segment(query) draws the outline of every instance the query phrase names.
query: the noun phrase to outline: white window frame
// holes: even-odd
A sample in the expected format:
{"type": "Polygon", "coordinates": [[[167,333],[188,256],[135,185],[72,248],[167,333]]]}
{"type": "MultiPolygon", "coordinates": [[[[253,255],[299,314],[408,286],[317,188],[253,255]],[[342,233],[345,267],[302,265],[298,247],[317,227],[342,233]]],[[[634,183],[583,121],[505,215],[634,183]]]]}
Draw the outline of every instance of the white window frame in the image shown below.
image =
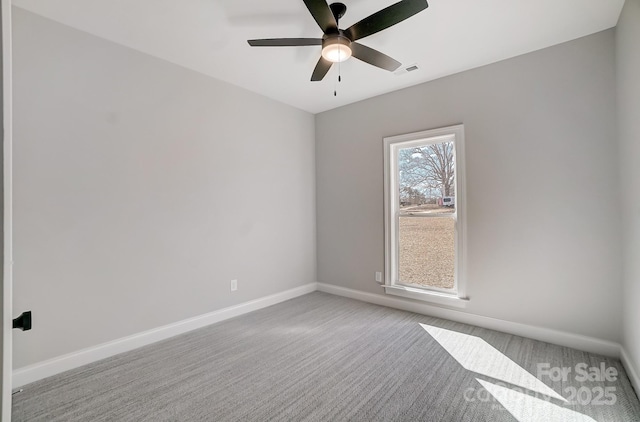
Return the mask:
{"type": "MultiPolygon", "coordinates": [[[[465,307],[469,300],[466,295],[466,205],[464,149],[464,126],[462,124],[453,126],[384,138],[384,195],[385,227],[385,278],[383,286],[387,294],[425,301],[440,305],[459,307],[465,307]],[[405,286],[398,283],[398,268],[399,246],[398,238],[399,224],[399,185],[397,164],[399,150],[413,145],[444,142],[452,138],[454,145],[455,175],[455,211],[451,216],[455,222],[455,263],[454,290],[448,290],[433,288],[422,288],[405,286]]],[[[447,218],[442,217],[423,217],[425,218],[447,218]]]]}

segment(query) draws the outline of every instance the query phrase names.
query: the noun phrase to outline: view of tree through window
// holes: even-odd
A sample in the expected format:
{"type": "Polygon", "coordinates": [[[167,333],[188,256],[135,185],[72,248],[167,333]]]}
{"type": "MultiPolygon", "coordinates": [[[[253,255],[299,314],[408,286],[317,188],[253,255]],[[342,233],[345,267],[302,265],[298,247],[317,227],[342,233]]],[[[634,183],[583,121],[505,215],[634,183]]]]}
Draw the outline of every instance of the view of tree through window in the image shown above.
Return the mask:
{"type": "Polygon", "coordinates": [[[399,184],[399,280],[400,284],[441,289],[454,289],[455,265],[455,172],[454,143],[449,141],[402,148],[398,152],[398,161],[397,165],[399,184]]]}

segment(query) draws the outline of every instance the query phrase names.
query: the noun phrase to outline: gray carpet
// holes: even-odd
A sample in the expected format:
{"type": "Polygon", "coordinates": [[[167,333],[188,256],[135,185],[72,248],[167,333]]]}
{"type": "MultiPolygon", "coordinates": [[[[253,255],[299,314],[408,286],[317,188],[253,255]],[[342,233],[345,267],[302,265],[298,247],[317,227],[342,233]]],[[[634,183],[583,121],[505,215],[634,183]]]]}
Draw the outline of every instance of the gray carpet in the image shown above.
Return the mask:
{"type": "Polygon", "coordinates": [[[13,421],[503,421],[640,421],[640,404],[619,361],[567,348],[471,326],[378,306],[318,292],[292,300],[89,365],[25,386],[23,392],[14,396],[13,421]],[[576,381],[575,364],[614,367],[618,371],[617,381],[576,381]],[[567,379],[555,382],[548,376],[537,377],[539,365],[573,368],[567,379]],[[562,401],[574,394],[572,388],[577,392],[573,404],[562,401]],[[607,396],[598,398],[607,386],[607,396]]]}

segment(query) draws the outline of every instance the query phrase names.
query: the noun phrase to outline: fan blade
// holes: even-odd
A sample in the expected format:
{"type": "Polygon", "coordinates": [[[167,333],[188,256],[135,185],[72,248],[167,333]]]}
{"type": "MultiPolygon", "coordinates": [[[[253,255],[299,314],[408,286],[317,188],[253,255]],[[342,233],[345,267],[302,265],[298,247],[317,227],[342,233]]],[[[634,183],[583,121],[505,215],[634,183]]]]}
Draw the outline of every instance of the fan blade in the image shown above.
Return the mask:
{"type": "Polygon", "coordinates": [[[337,23],[332,11],[325,0],[303,0],[309,11],[319,26],[325,34],[329,32],[337,32],[337,23]]]}
{"type": "Polygon", "coordinates": [[[427,8],[428,4],[426,0],[403,0],[377,12],[358,22],[350,27],[345,31],[351,41],[354,41],[368,36],[378,32],[396,24],[414,15],[427,8]]]}
{"type": "Polygon", "coordinates": [[[376,50],[356,42],[351,43],[352,56],[358,59],[377,67],[390,71],[395,71],[401,64],[401,63],[386,55],[376,50]]]}
{"type": "Polygon", "coordinates": [[[322,57],[321,56],[315,68],[311,77],[311,81],[321,81],[327,73],[331,67],[333,63],[327,60],[322,57]]]}
{"type": "Polygon", "coordinates": [[[249,45],[256,47],[283,46],[301,46],[322,45],[322,39],[310,38],[279,38],[275,39],[262,39],[248,40],[249,45]]]}

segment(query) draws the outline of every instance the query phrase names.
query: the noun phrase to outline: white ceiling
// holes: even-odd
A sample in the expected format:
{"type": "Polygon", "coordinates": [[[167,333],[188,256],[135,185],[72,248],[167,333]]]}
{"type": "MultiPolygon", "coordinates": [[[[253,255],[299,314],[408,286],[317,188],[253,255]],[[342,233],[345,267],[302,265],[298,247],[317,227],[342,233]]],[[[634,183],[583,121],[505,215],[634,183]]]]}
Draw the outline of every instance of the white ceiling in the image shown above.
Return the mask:
{"type": "MultiPolygon", "coordinates": [[[[13,0],[15,5],[70,26],[214,77],[313,113],[320,112],[374,96],[515,56],[607,29],[616,25],[624,0],[430,0],[428,9],[394,26],[359,41],[400,61],[404,67],[417,63],[419,70],[410,73],[396,74],[381,70],[352,58],[341,64],[342,81],[338,86],[337,98],[333,94],[337,78],[336,64],[322,82],[310,82],[310,77],[320,54],[320,46],[298,47],[251,48],[246,39],[290,37],[321,37],[321,31],[301,0],[20,0],[13,0]]],[[[341,0],[349,7],[339,26],[345,28],[397,0],[341,0]]]]}

